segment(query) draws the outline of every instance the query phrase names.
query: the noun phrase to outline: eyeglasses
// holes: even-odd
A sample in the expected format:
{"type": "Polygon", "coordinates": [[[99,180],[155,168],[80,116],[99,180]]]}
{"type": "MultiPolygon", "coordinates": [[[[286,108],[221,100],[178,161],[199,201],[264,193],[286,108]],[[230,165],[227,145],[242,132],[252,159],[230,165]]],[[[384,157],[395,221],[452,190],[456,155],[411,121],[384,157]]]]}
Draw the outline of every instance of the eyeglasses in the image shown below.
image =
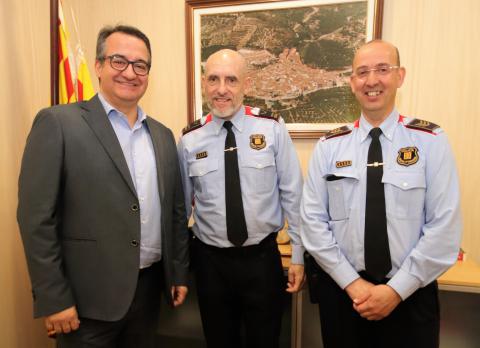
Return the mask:
{"type": "MultiPolygon", "coordinates": [[[[239,86],[240,84],[240,80],[235,76],[226,76],[224,82],[227,87],[229,87],[234,88],[239,86]]],[[[206,81],[206,82],[209,86],[213,87],[217,86],[221,84],[221,80],[219,76],[213,75],[207,76],[206,81]]]]}
{"type": "Polygon", "coordinates": [[[120,55],[111,55],[109,56],[104,56],[101,60],[109,59],[110,63],[110,66],[114,69],[118,71],[125,71],[131,63],[134,73],[140,76],[144,76],[148,74],[152,65],[142,60],[132,61],[127,60],[126,58],[120,55]]]}
{"type": "Polygon", "coordinates": [[[372,68],[364,67],[360,67],[356,69],[352,76],[362,80],[366,79],[370,74],[370,72],[372,72],[377,76],[385,76],[389,74],[393,69],[397,69],[401,67],[399,66],[394,66],[386,64],[379,64],[372,68]]]}

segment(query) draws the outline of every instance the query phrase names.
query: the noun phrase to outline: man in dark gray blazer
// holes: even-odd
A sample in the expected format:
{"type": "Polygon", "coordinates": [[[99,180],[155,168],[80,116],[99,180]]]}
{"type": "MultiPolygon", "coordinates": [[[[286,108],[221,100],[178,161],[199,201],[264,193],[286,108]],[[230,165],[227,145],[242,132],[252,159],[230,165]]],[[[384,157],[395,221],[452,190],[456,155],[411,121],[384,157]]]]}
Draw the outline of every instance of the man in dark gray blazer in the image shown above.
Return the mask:
{"type": "Polygon", "coordinates": [[[187,291],[186,283],[188,263],[188,236],[183,193],[174,137],[171,131],[160,123],[145,115],[137,103],[146,91],[151,61],[151,50],[148,38],[136,28],[127,26],[103,27],[98,36],[95,68],[100,88],[99,94],[89,101],[43,109],[36,117],[26,145],[19,181],[18,219],[32,283],[35,317],[45,317],[46,329],[50,335],[57,335],[58,347],[152,347],[159,314],[161,289],[163,288],[169,303],[176,306],[184,301],[187,291]]]}

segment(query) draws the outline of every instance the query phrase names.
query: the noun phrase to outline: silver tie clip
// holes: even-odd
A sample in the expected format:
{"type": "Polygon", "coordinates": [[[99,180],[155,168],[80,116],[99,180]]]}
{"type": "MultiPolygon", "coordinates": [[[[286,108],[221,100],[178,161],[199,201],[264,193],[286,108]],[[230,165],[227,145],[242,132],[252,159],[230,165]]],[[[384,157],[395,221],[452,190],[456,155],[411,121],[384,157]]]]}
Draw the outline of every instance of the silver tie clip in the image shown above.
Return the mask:
{"type": "Polygon", "coordinates": [[[385,165],[384,164],[384,162],[375,162],[373,163],[367,164],[367,167],[372,167],[370,166],[376,167],[385,165]]]}

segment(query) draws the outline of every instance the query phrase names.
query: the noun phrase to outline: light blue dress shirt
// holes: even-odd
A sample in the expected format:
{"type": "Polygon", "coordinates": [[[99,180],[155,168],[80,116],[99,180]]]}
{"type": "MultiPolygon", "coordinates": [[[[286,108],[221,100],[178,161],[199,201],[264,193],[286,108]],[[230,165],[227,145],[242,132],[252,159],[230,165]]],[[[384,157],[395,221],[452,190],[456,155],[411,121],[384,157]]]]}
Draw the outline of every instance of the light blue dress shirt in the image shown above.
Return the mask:
{"type": "MultiPolygon", "coordinates": [[[[384,185],[389,244],[393,268],[387,276],[391,280],[387,282],[404,300],[417,289],[433,281],[453,264],[457,258],[462,230],[459,184],[453,155],[446,136],[440,128],[430,132],[407,128],[408,123],[413,120],[400,116],[395,109],[380,126],[383,133],[380,137],[384,164],[382,181],[384,185]],[[408,153],[407,160],[402,162],[401,152],[406,149],[408,153]],[[410,151],[412,146],[417,148],[417,155],[410,151]]],[[[365,270],[364,257],[364,236],[367,156],[371,139],[368,135],[372,127],[362,115],[359,121],[349,126],[351,133],[327,139],[323,138],[317,144],[310,162],[303,193],[301,209],[302,229],[301,233],[303,244],[325,271],[343,288],[359,277],[358,271],[365,270]],[[344,179],[332,181],[325,180],[330,174],[344,179]]]]}
{"type": "MultiPolygon", "coordinates": [[[[244,246],[257,244],[269,234],[283,229],[286,214],[288,222],[288,232],[292,245],[292,264],[303,264],[303,253],[299,233],[299,208],[303,180],[296,151],[283,121],[253,116],[242,106],[232,119],[233,129],[236,139],[242,197],[248,233],[248,238],[244,246]],[[259,145],[254,145],[256,138],[259,145]]],[[[227,131],[223,126],[224,120],[210,115],[203,118],[204,125],[182,136],[178,144],[178,150],[186,200],[187,216],[191,216],[193,200],[194,234],[204,243],[219,247],[233,247],[227,237],[226,224],[224,159],[224,148],[227,131]]]]}
{"type": "Polygon", "coordinates": [[[140,252],[140,268],[145,268],[161,259],[161,210],[158,185],[157,167],[153,145],[148,127],[145,121],[147,116],[140,107],[137,107],[138,117],[132,129],[128,122],[126,115],[116,109],[107,102],[103,96],[99,93],[99,98],[106,112],[114,130],[121,147],[130,172],[131,177],[136,189],[140,207],[140,225],[141,229],[140,252]]]}

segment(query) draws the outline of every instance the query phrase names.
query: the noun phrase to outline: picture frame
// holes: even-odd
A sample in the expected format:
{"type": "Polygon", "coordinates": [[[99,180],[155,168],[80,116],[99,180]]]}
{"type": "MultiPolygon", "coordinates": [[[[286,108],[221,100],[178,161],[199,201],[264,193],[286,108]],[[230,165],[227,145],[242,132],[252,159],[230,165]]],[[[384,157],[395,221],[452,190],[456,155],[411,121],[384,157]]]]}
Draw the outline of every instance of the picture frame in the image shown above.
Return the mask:
{"type": "Polygon", "coordinates": [[[245,104],[261,108],[282,116],[292,138],[318,138],[326,132],[358,118],[360,109],[350,89],[349,81],[353,56],[356,49],[368,40],[381,38],[383,0],[186,0],[187,73],[188,121],[192,122],[209,112],[203,99],[201,81],[203,65],[210,54],[222,48],[238,50],[247,60],[247,75],[252,80],[251,87],[245,93],[245,104]]]}

